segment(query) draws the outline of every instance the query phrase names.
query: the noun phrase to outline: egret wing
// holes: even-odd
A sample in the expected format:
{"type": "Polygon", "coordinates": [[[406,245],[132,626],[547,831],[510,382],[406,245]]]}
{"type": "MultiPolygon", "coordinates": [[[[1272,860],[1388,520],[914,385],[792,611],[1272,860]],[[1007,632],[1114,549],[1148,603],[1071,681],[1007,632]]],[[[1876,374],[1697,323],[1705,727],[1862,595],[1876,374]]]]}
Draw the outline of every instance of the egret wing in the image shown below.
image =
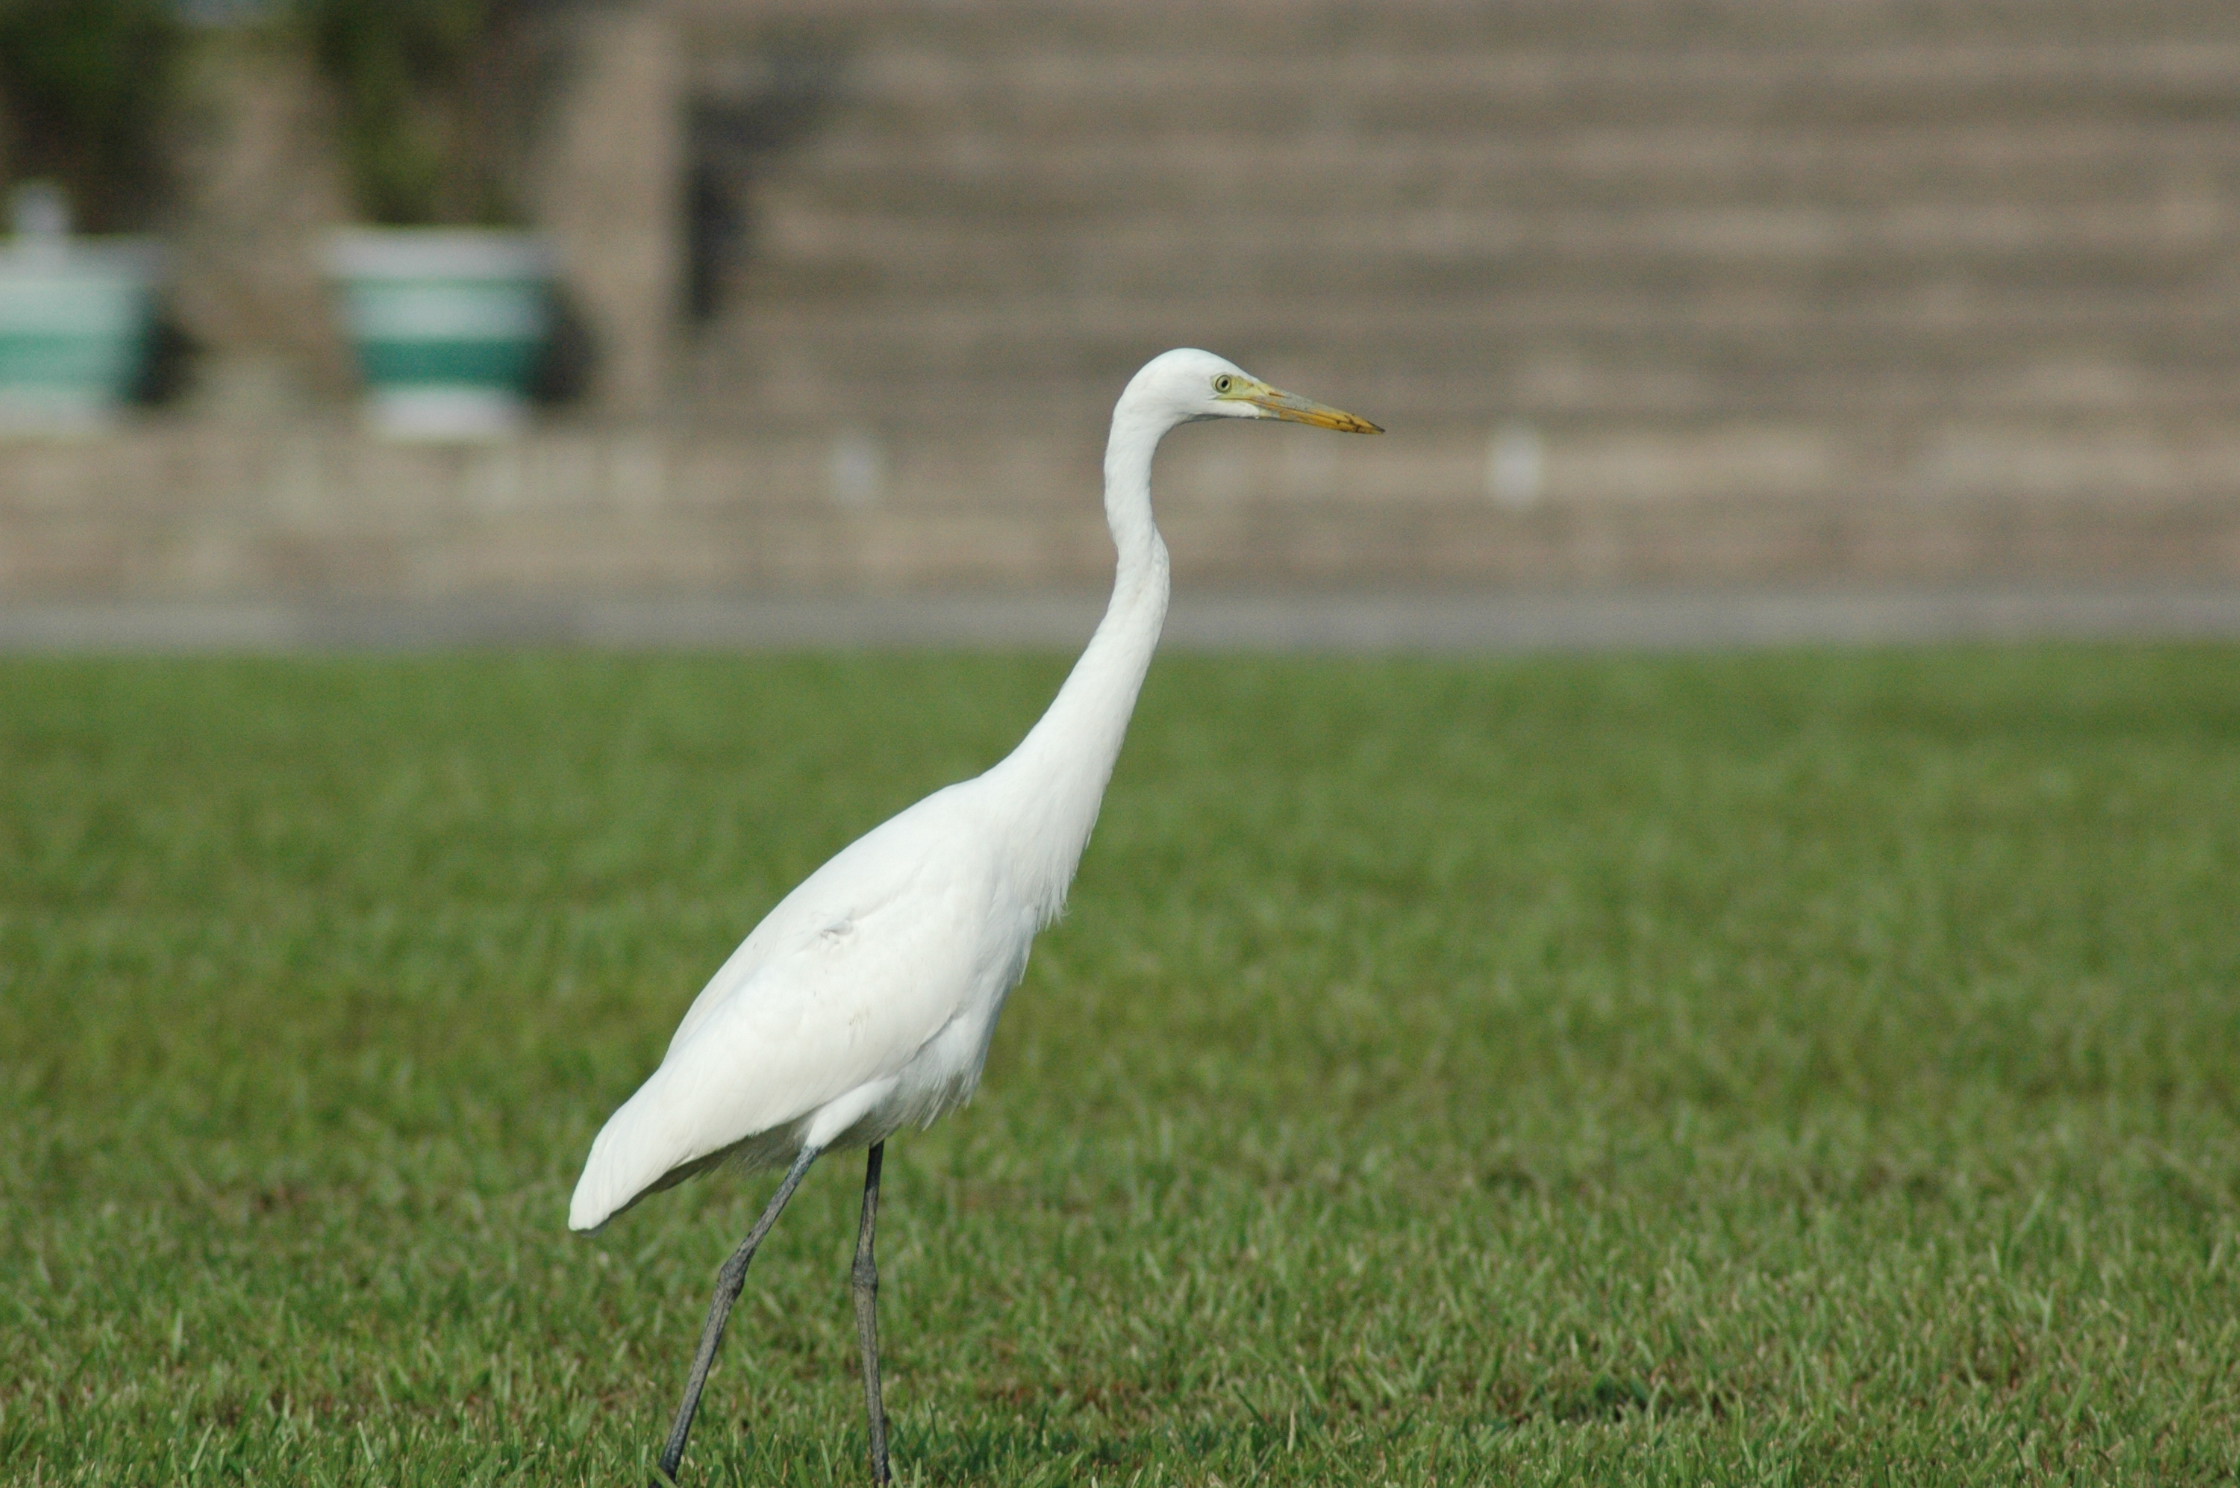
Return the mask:
{"type": "MultiPolygon", "coordinates": [[[[571,1208],[571,1224],[583,1229],[597,1224],[680,1169],[692,1169],[759,1134],[787,1127],[854,1090],[894,1075],[943,1029],[989,977],[1002,977],[1013,958],[988,933],[1008,917],[991,914],[988,878],[970,868],[970,853],[912,856],[906,871],[856,875],[866,892],[852,898],[837,892],[848,875],[836,875],[814,896],[798,891],[750,937],[755,956],[735,955],[696,1002],[659,1068],[609,1121],[596,1140],[571,1208]]],[[[843,853],[801,889],[848,859],[843,853]]]]}
{"type": "Polygon", "coordinates": [[[787,894],[739,945],[689,1006],[671,1040],[671,1052],[692,1041],[703,1022],[739,996],[756,996],[760,973],[772,959],[796,951],[835,928],[923,891],[925,874],[952,877],[969,874],[980,838],[962,786],[950,786],[923,799],[845,847],[787,894]]]}

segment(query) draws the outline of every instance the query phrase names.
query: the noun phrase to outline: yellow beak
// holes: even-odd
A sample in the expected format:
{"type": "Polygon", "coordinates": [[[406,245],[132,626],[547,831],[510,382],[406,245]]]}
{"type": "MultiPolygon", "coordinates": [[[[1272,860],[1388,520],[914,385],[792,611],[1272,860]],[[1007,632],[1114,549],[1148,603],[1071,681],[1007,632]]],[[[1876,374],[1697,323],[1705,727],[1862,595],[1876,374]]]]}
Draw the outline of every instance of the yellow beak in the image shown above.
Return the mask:
{"type": "Polygon", "coordinates": [[[1375,435],[1384,432],[1380,426],[1352,414],[1261,384],[1252,384],[1229,396],[1259,407],[1274,417],[1343,432],[1375,435]]]}

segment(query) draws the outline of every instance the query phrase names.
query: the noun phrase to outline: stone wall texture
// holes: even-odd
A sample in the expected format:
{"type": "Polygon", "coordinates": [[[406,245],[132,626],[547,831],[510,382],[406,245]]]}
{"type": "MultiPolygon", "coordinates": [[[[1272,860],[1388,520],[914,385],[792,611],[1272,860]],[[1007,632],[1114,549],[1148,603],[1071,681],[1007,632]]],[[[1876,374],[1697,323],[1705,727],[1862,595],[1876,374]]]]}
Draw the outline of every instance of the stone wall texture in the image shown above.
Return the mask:
{"type": "Polygon", "coordinates": [[[1198,344],[1390,428],[1375,441],[1290,429],[1184,430],[1160,468],[1162,515],[1185,580],[1229,584],[1505,586],[2240,579],[2240,8],[2226,0],[1389,0],[1128,0],[667,0],[583,29],[606,50],[575,72],[583,114],[559,123],[546,190],[617,356],[606,396],[513,444],[455,451],[381,447],[332,410],[276,431],[221,430],[161,417],[104,442],[0,448],[0,583],[11,596],[644,593],[1084,585],[1107,571],[1095,485],[1102,418],[1132,367],[1169,345],[1198,344]],[[661,324],[678,294],[683,180],[717,180],[737,207],[710,321],[661,324]]]}

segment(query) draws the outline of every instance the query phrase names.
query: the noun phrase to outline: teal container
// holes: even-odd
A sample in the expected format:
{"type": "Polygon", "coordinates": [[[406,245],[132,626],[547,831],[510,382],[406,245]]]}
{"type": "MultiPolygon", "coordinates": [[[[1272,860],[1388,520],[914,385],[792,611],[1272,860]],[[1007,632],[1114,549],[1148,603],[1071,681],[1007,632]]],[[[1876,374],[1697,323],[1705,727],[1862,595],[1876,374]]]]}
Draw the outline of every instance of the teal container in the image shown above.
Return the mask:
{"type": "Polygon", "coordinates": [[[164,259],[159,246],[144,240],[22,237],[0,248],[0,430],[21,434],[95,432],[113,422],[127,405],[145,364],[151,342],[156,286],[164,259]]]}
{"type": "Polygon", "coordinates": [[[542,240],[526,234],[478,229],[351,229],[335,236],[329,264],[340,285],[343,317],[367,390],[369,420],[376,430],[394,437],[435,440],[504,437],[526,422],[531,385],[552,326],[551,257],[542,240]]]}

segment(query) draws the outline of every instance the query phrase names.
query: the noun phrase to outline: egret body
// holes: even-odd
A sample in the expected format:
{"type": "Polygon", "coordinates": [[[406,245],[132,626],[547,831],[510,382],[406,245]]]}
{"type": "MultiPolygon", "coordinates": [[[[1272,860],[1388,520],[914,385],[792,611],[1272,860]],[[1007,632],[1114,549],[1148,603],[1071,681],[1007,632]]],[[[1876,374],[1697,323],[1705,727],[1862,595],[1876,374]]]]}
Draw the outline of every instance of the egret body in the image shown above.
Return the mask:
{"type": "Polygon", "coordinates": [[[873,1236],[884,1139],[907,1126],[927,1124],[974,1092],[1003,1002],[1024,973],[1033,936],[1058,913],[1092,829],[1162,625],[1169,596],[1169,556],[1154,524],[1149,481],[1155,446],[1177,424],[1216,417],[1277,418],[1349,432],[1379,433],[1375,424],[1277,390],[1205,351],[1173,350],[1153,359],[1132,378],[1115,408],[1104,464],[1106,514],[1119,557],[1108,611],[1048,710],[1011,754],[983,774],[933,793],[846,847],[784,898],[724,963],[685,1014],[658,1068],[599,1131],[571,1201],[570,1227],[592,1231],[641,1198],[727,1160],[787,1173],[744,1243],[725,1265],[660,1469],[672,1478],[680,1465],[705,1379],[754,1252],[815,1158],[832,1148],[869,1147],[854,1280],[875,1482],[890,1479],[877,1362],[873,1236]]]}

